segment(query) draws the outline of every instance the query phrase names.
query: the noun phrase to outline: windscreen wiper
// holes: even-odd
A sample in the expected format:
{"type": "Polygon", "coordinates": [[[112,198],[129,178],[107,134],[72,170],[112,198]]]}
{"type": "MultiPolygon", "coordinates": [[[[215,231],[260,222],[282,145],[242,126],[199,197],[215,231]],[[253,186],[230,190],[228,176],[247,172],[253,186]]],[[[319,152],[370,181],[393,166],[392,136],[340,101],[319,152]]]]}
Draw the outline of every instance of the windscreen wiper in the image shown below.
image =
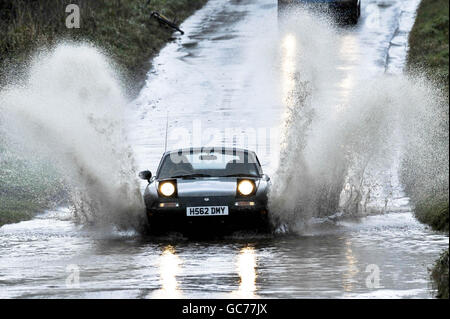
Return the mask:
{"type": "Polygon", "coordinates": [[[172,178],[188,178],[205,177],[211,177],[211,175],[205,174],[187,174],[185,175],[180,175],[170,177],[172,178]]]}
{"type": "Polygon", "coordinates": [[[257,178],[261,177],[256,175],[250,174],[240,173],[238,174],[232,174],[221,176],[222,177],[249,177],[257,178]]]}

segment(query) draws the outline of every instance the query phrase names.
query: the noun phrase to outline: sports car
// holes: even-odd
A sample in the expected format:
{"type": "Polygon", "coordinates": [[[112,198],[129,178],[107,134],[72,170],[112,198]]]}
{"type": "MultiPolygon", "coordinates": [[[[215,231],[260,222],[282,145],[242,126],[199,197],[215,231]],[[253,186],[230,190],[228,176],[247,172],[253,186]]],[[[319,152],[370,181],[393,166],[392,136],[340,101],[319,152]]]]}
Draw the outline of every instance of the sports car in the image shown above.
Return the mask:
{"type": "Polygon", "coordinates": [[[178,232],[189,235],[218,234],[249,230],[259,232],[266,232],[271,230],[267,205],[270,179],[263,171],[255,152],[243,149],[219,147],[202,147],[181,149],[164,152],[155,176],[148,170],[139,173],[140,178],[149,181],[144,193],[144,200],[151,233],[156,234],[171,232],[178,232]]]}

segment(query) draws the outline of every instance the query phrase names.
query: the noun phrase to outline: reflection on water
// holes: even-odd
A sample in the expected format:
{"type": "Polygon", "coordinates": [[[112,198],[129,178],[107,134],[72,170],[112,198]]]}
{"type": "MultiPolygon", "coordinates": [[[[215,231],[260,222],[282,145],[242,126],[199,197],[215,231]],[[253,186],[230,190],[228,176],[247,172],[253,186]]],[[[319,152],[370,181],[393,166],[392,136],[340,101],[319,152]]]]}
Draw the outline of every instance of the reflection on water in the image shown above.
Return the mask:
{"type": "Polygon", "coordinates": [[[357,38],[354,34],[350,33],[344,35],[340,38],[341,40],[339,51],[341,57],[345,59],[348,63],[353,64],[347,68],[354,68],[355,66],[354,64],[357,63],[360,58],[359,45],[358,39],[357,38]]]}
{"type": "Polygon", "coordinates": [[[354,34],[347,34],[343,36],[342,35],[341,40],[339,54],[341,58],[343,63],[338,69],[342,70],[345,74],[344,78],[340,81],[339,85],[338,90],[341,100],[341,105],[347,103],[350,94],[355,85],[355,72],[356,70],[355,65],[358,59],[360,59],[359,52],[359,45],[357,39],[354,34]]]}
{"type": "Polygon", "coordinates": [[[161,289],[156,291],[153,296],[155,298],[166,298],[170,299],[175,298],[181,298],[182,294],[178,287],[178,284],[176,276],[181,273],[181,260],[175,253],[174,249],[170,244],[164,248],[163,252],[160,257],[159,266],[159,273],[160,281],[162,286],[161,289]]]}
{"type": "Polygon", "coordinates": [[[343,287],[344,291],[349,292],[350,292],[354,290],[354,284],[356,281],[356,276],[359,272],[358,266],[357,268],[358,261],[354,255],[352,249],[352,244],[350,238],[345,241],[346,246],[345,248],[346,270],[346,271],[343,276],[343,287]]]}
{"type": "Polygon", "coordinates": [[[254,247],[246,247],[241,249],[236,266],[240,277],[239,287],[238,290],[231,293],[232,297],[239,298],[253,298],[257,297],[256,290],[256,279],[257,275],[256,270],[257,265],[256,262],[256,255],[254,247]]]}
{"type": "MultiPolygon", "coordinates": [[[[296,70],[297,40],[294,34],[289,33],[284,36],[281,43],[281,94],[282,104],[285,109],[282,115],[282,122],[287,123],[291,112],[296,106],[296,99],[295,92],[297,83],[296,82],[296,70]]],[[[286,141],[281,141],[281,146],[285,148],[288,146],[285,145],[286,141]]]]}
{"type": "Polygon", "coordinates": [[[293,93],[295,89],[296,83],[295,79],[296,67],[296,63],[297,41],[295,35],[291,34],[287,34],[282,41],[282,96],[284,105],[289,108],[295,106],[295,101],[293,98],[293,93]]]}

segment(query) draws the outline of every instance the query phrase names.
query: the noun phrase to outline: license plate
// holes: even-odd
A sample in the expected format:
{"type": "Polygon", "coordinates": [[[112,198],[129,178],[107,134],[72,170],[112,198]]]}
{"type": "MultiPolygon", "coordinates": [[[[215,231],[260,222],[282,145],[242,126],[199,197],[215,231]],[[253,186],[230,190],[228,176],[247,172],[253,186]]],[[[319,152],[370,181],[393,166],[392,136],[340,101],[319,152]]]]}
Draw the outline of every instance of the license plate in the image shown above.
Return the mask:
{"type": "Polygon", "coordinates": [[[219,216],[228,215],[228,206],[204,206],[200,207],[187,207],[186,210],[186,215],[189,216],[219,216]]]}

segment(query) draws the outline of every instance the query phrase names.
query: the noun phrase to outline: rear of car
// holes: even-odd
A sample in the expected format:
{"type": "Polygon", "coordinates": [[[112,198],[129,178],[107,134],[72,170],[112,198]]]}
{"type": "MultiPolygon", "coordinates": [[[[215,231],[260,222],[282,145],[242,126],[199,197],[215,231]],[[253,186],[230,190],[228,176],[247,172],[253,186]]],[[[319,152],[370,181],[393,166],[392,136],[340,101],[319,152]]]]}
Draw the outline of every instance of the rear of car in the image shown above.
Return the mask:
{"type": "Polygon", "coordinates": [[[328,14],[336,18],[340,22],[355,24],[357,23],[361,13],[361,0],[278,0],[278,6],[280,11],[286,12],[292,9],[299,8],[304,8],[311,11],[316,12],[320,12],[328,14]]]}

